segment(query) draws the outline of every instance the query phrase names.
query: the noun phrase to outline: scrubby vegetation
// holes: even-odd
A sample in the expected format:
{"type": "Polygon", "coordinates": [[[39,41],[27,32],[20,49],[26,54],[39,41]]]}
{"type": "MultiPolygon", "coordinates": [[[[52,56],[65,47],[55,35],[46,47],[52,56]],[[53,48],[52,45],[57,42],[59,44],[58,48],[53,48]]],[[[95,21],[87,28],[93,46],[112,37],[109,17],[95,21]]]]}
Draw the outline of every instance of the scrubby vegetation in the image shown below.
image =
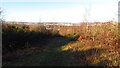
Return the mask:
{"type": "Polygon", "coordinates": [[[63,27],[56,26],[56,28],[52,30],[47,30],[46,27],[39,25],[28,25],[8,24],[2,24],[3,46],[3,54],[5,54],[10,51],[15,51],[14,54],[10,53],[6,56],[10,55],[14,55],[15,58],[17,52],[17,55],[20,56],[19,54],[27,55],[29,52],[29,56],[24,57],[17,60],[4,61],[3,64],[5,66],[13,65],[18,66],[47,66],[45,65],[52,66],[95,66],[120,66],[120,48],[119,43],[120,39],[119,28],[118,23],[109,22],[105,23],[96,23],[95,25],[91,26],[87,26],[87,23],[83,23],[79,26],[61,26],[63,27]],[[32,47],[36,45],[38,45],[38,47],[32,47]],[[24,49],[21,51],[17,51],[18,48],[19,50],[24,49]],[[34,43],[37,42],[36,44],[34,43]],[[20,60],[23,59],[25,60],[20,60]]]}
{"type": "Polygon", "coordinates": [[[7,53],[8,52],[12,52],[18,49],[22,49],[25,48],[30,47],[36,43],[37,42],[41,43],[46,41],[44,40],[50,38],[48,37],[58,36],[60,35],[53,33],[48,30],[45,30],[47,29],[43,26],[39,26],[33,25],[35,26],[31,25],[30,26],[28,25],[11,24],[7,24],[3,23],[2,26],[2,37],[3,43],[2,41],[3,47],[3,54],[7,53]]]}

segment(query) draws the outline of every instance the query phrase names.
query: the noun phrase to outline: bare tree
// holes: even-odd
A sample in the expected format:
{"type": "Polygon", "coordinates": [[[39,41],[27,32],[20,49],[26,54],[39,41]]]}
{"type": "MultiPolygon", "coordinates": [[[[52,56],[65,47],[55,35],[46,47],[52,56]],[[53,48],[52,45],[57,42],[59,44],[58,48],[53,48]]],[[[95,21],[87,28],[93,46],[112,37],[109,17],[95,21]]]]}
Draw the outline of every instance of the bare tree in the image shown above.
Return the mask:
{"type": "Polygon", "coordinates": [[[4,22],[3,15],[2,16],[3,11],[0,7],[0,23],[4,22]]]}
{"type": "Polygon", "coordinates": [[[3,11],[0,7],[0,23],[4,23],[5,22],[3,18],[3,14],[2,16],[3,12],[3,11]]]}
{"type": "Polygon", "coordinates": [[[1,21],[2,12],[1,7],[0,10],[0,19],[1,21]]]}

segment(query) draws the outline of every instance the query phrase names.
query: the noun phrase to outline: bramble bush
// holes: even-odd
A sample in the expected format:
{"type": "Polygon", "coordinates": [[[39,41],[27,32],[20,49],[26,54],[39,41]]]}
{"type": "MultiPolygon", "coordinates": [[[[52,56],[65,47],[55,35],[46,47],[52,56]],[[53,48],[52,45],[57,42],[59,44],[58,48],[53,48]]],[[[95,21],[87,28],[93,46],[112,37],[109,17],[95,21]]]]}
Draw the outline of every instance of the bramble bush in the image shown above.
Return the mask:
{"type": "Polygon", "coordinates": [[[2,45],[3,50],[3,54],[7,53],[8,52],[12,52],[18,49],[23,49],[27,47],[31,47],[35,42],[39,42],[40,43],[45,42],[45,39],[49,39],[48,38],[53,36],[52,33],[53,32],[48,31],[43,27],[38,27],[42,29],[43,30],[39,30],[37,26],[36,29],[38,30],[31,29],[33,30],[29,30],[32,28],[28,25],[23,25],[13,24],[9,24],[3,23],[2,26],[2,41],[3,47],[2,45]]]}
{"type": "Polygon", "coordinates": [[[119,38],[120,36],[119,31],[119,27],[118,23],[114,22],[106,22],[102,23],[96,23],[92,26],[88,26],[88,27],[87,29],[87,24],[85,23],[81,23],[81,25],[79,26],[65,26],[60,28],[60,33],[59,31],[60,35],[74,38],[79,38],[79,37],[84,35],[85,34],[90,35],[88,39],[94,42],[96,42],[100,41],[101,44],[105,44],[105,45],[109,46],[113,45],[111,46],[118,44],[119,38]]]}
{"type": "Polygon", "coordinates": [[[13,51],[17,49],[22,49],[26,47],[29,47],[36,42],[44,42],[44,40],[50,38],[48,37],[62,36],[66,36],[72,39],[73,40],[77,40],[79,37],[84,35],[85,34],[90,35],[88,39],[94,42],[100,41],[100,43],[107,45],[116,45],[117,42],[118,44],[119,38],[120,36],[118,32],[119,32],[118,29],[118,25],[117,23],[113,23],[110,22],[106,23],[98,23],[98,25],[90,26],[89,26],[87,30],[86,26],[87,27],[86,23],[81,23],[81,25],[79,26],[64,26],[60,27],[56,26],[55,29],[49,30],[47,30],[45,26],[39,25],[25,25],[13,24],[9,24],[3,23],[2,26],[2,31],[3,52],[13,51]]]}

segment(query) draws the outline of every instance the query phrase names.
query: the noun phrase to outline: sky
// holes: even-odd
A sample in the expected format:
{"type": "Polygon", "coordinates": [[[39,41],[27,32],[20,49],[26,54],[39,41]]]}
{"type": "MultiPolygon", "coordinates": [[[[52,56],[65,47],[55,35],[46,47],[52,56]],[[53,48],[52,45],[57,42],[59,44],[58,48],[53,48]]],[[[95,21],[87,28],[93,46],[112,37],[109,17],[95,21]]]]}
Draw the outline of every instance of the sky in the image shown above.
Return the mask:
{"type": "Polygon", "coordinates": [[[0,7],[3,11],[3,17],[6,21],[10,21],[27,22],[69,22],[74,23],[86,21],[91,22],[96,22],[96,21],[100,22],[104,22],[108,21],[113,20],[117,21],[118,8],[118,4],[119,0],[56,0],[28,0],[1,0],[0,5],[0,7]]]}

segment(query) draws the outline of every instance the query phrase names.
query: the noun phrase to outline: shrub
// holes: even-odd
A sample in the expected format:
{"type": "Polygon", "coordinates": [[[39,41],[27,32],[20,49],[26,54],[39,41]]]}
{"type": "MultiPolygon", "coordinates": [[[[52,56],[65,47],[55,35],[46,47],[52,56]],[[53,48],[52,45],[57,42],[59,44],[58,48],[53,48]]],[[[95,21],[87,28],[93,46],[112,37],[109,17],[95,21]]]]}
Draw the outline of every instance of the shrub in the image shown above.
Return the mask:
{"type": "MultiPolygon", "coordinates": [[[[18,49],[24,49],[24,48],[32,46],[33,43],[37,42],[41,43],[39,42],[44,42],[44,40],[51,36],[52,36],[52,32],[47,32],[48,30],[45,29],[45,27],[40,27],[42,29],[38,30],[39,29],[35,30],[29,30],[32,28],[28,25],[24,25],[12,24],[1,24],[3,25],[2,30],[3,31],[2,34],[2,38],[3,48],[2,46],[4,55],[6,52],[12,52],[18,49]]],[[[39,27],[34,27],[34,28],[38,28],[39,27]]],[[[57,36],[57,33],[56,34],[57,36]]]]}

